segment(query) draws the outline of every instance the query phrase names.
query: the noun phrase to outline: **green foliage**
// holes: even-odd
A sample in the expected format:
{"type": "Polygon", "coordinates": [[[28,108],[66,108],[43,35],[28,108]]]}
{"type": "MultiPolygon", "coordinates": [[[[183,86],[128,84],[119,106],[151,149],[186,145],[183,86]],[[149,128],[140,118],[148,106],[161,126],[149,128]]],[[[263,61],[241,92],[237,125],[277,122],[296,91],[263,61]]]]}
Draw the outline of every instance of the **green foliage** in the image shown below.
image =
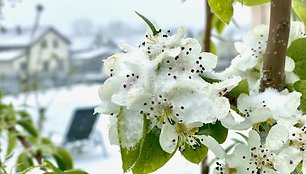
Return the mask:
{"type": "Polygon", "coordinates": [[[159,140],[159,135],[160,131],[158,128],[154,128],[151,132],[146,135],[144,143],[142,147],[140,155],[132,169],[132,170],[134,174],[141,174],[150,173],[155,171],[165,165],[169,159],[173,156],[175,152],[171,154],[168,153],[163,150],[160,145],[159,140]]]}
{"type": "Polygon", "coordinates": [[[144,116],[144,118],[143,133],[144,136],[142,138],[139,142],[135,144],[135,146],[131,148],[127,148],[122,145],[124,140],[121,138],[119,137],[123,137],[124,132],[128,131],[129,130],[125,129],[126,120],[124,120],[126,115],[123,108],[121,108],[119,113],[118,114],[118,125],[117,123],[118,132],[120,147],[122,161],[122,165],[124,172],[125,172],[131,168],[134,165],[138,158],[140,154],[141,147],[145,138],[147,131],[148,123],[144,116]]]}
{"type": "Polygon", "coordinates": [[[32,136],[37,137],[38,137],[39,134],[37,129],[35,127],[31,119],[21,119],[23,120],[18,120],[17,123],[19,125],[28,133],[32,136]]]}
{"type": "Polygon", "coordinates": [[[217,16],[213,15],[212,20],[212,24],[213,28],[215,28],[218,34],[221,34],[223,31],[226,25],[220,20],[217,16]]]}
{"type": "Polygon", "coordinates": [[[294,89],[297,91],[302,93],[301,102],[300,108],[301,108],[304,113],[306,113],[306,80],[299,80],[301,81],[297,81],[294,85],[294,89]]]}
{"type": "Polygon", "coordinates": [[[217,17],[223,22],[227,24],[229,24],[230,21],[233,15],[233,0],[208,0],[208,2],[211,8],[217,17]]]}
{"type": "Polygon", "coordinates": [[[185,158],[186,159],[191,162],[197,164],[198,164],[206,157],[208,150],[208,148],[200,143],[199,142],[200,146],[197,146],[194,150],[191,146],[187,145],[186,145],[184,150],[181,151],[181,153],[185,158]]]}
{"type": "Polygon", "coordinates": [[[295,41],[291,43],[290,47],[288,49],[287,55],[293,59],[295,63],[295,67],[294,72],[299,76],[301,80],[306,80],[306,75],[305,71],[306,63],[306,46],[305,48],[306,42],[306,38],[300,38],[302,39],[295,40],[295,41]]]}
{"type": "Polygon", "coordinates": [[[26,170],[30,167],[34,166],[34,165],[33,161],[30,155],[25,151],[24,151],[20,153],[17,159],[17,171],[20,172],[26,170]]]}
{"type": "MultiPolygon", "coordinates": [[[[32,118],[27,112],[23,111],[16,111],[12,105],[8,105],[1,102],[0,99],[0,136],[5,136],[7,139],[7,148],[4,155],[4,161],[0,161],[0,174],[2,170],[6,173],[4,164],[15,155],[17,155],[16,166],[18,174],[25,174],[37,167],[41,167],[46,168],[51,170],[55,173],[61,173],[80,174],[87,173],[80,170],[73,170],[73,161],[71,156],[64,148],[55,146],[48,138],[42,137],[40,135],[32,120],[32,118]],[[52,155],[55,160],[58,167],[56,167],[50,162],[45,162],[41,164],[37,164],[39,157],[46,158],[51,157],[52,155]],[[24,149],[19,155],[14,153],[16,147],[17,141],[20,141],[24,149]]],[[[0,145],[0,152],[4,152],[2,148],[0,145]]]]}
{"type": "Polygon", "coordinates": [[[144,16],[135,11],[136,14],[144,20],[151,30],[154,36],[158,34],[159,33],[156,29],[155,27],[150,20],[149,20],[144,16]]]}
{"type": "Polygon", "coordinates": [[[238,98],[240,94],[244,93],[245,94],[249,95],[249,85],[247,79],[243,79],[245,80],[240,81],[238,85],[229,92],[229,95],[233,97],[238,98]]]}
{"type": "Polygon", "coordinates": [[[306,24],[306,1],[304,0],[293,0],[293,8],[294,10],[297,14],[301,20],[301,22],[302,20],[305,26],[306,24]]]}
{"type": "Polygon", "coordinates": [[[236,0],[239,2],[244,5],[249,6],[256,6],[270,2],[270,0],[236,0]]]}
{"type": "Polygon", "coordinates": [[[12,153],[16,145],[17,141],[17,136],[16,132],[13,132],[9,131],[8,133],[7,131],[8,140],[8,144],[6,153],[6,157],[10,156],[12,153]]]}
{"type": "Polygon", "coordinates": [[[217,49],[215,44],[211,41],[210,42],[210,52],[214,54],[217,54],[217,49]]]}
{"type": "Polygon", "coordinates": [[[60,147],[55,147],[53,154],[53,156],[57,164],[59,169],[63,171],[68,170],[73,168],[73,161],[72,157],[64,148],[60,147]]]}
{"type": "Polygon", "coordinates": [[[47,168],[52,170],[53,172],[57,173],[61,173],[62,171],[56,167],[55,166],[53,163],[46,159],[43,159],[43,162],[47,168]]]}
{"type": "Polygon", "coordinates": [[[222,125],[220,121],[216,121],[216,123],[214,123],[206,124],[199,128],[199,134],[203,135],[209,135],[215,139],[221,144],[222,143],[226,140],[228,132],[228,130],[224,127],[222,125]]]}

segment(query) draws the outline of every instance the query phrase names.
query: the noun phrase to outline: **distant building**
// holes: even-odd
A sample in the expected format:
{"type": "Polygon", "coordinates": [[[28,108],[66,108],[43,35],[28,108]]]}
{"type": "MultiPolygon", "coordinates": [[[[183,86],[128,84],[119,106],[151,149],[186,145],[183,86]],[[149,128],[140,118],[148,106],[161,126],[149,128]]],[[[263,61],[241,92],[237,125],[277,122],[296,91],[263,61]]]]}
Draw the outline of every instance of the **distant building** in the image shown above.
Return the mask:
{"type": "Polygon", "coordinates": [[[7,93],[19,93],[17,92],[33,89],[26,89],[25,82],[29,77],[37,81],[39,88],[46,88],[68,84],[75,83],[98,82],[102,82],[106,77],[103,71],[103,60],[116,53],[121,51],[117,45],[124,42],[137,47],[143,38],[142,32],[127,29],[116,31],[118,28],[113,29],[101,30],[94,33],[78,34],[71,35],[67,37],[53,27],[38,27],[35,31],[30,28],[25,28],[17,27],[12,29],[0,28],[0,87],[7,93]]]}
{"type": "Polygon", "coordinates": [[[118,51],[118,47],[110,40],[104,37],[100,34],[88,34],[86,35],[80,35],[70,36],[71,44],[70,50],[71,54],[71,66],[73,74],[73,82],[80,82],[91,81],[101,82],[105,79],[105,75],[102,68],[103,67],[102,60],[108,57],[118,51]]]}
{"type": "Polygon", "coordinates": [[[54,28],[52,27],[40,27],[35,30],[28,28],[17,27],[13,29],[2,28],[0,32],[0,88],[10,91],[13,86],[16,87],[16,85],[12,83],[18,79],[27,78],[25,75],[27,74],[31,76],[39,77],[43,78],[47,76],[55,76],[62,79],[69,71],[70,65],[69,40],[54,28]]]}

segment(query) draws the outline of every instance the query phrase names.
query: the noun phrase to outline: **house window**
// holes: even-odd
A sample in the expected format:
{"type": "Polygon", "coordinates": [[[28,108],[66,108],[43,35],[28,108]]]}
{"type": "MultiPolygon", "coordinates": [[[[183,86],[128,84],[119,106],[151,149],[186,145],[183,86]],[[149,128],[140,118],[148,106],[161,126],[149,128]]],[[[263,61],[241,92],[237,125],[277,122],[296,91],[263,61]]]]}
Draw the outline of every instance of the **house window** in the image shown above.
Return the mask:
{"type": "Polygon", "coordinates": [[[60,70],[64,70],[64,62],[62,60],[58,60],[57,63],[58,69],[60,70]]]}
{"type": "Polygon", "coordinates": [[[49,72],[49,61],[48,63],[47,61],[43,63],[43,70],[47,72],[48,70],[49,72]]]}
{"type": "Polygon", "coordinates": [[[48,44],[47,46],[47,41],[45,40],[44,39],[41,43],[41,47],[45,49],[46,47],[47,49],[48,44]]]}
{"type": "Polygon", "coordinates": [[[26,62],[22,62],[24,63],[21,63],[20,68],[22,71],[27,71],[28,64],[26,62]]]}
{"type": "Polygon", "coordinates": [[[54,48],[58,48],[59,47],[59,43],[58,40],[53,40],[53,46],[54,48]]]}

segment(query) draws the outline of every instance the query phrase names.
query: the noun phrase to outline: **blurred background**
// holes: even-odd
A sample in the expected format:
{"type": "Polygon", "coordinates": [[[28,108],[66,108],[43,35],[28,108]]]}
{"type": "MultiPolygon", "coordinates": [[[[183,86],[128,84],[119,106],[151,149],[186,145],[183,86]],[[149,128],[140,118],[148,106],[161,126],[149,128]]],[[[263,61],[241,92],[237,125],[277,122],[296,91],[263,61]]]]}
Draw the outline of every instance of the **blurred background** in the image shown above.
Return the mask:
{"type": "MultiPolygon", "coordinates": [[[[30,112],[42,134],[50,138],[56,143],[69,149],[73,154],[76,168],[81,168],[93,174],[106,173],[122,174],[119,148],[109,144],[107,128],[108,120],[97,115],[93,116],[93,108],[99,104],[98,89],[105,79],[102,60],[120,51],[118,46],[122,41],[134,46],[140,45],[148,26],[133,12],[137,11],[144,15],[157,25],[166,30],[170,29],[173,33],[181,26],[185,27],[187,37],[194,37],[203,40],[205,24],[205,1],[201,0],[150,0],[66,0],[0,0],[0,87],[5,93],[4,101],[12,103],[19,108],[25,109],[30,112]]],[[[234,18],[221,34],[213,30],[212,37],[219,59],[217,71],[226,68],[237,53],[233,45],[234,41],[241,40],[244,34],[254,26],[263,23],[268,23],[268,9],[266,5],[254,8],[246,7],[236,3],[234,18]]],[[[188,174],[200,172],[200,167],[187,162],[178,154],[162,169],[155,173],[169,173],[188,174]]]]}

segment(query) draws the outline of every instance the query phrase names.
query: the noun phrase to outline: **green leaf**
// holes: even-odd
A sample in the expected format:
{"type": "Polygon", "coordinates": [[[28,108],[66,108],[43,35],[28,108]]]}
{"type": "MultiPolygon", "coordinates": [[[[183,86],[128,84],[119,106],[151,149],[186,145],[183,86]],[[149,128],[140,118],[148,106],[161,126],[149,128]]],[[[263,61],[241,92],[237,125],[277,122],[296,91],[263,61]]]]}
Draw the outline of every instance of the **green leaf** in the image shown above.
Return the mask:
{"type": "Polygon", "coordinates": [[[136,174],[144,174],[153,172],[165,165],[169,159],[173,156],[175,152],[171,154],[164,152],[159,143],[159,137],[160,131],[158,128],[154,128],[150,133],[149,132],[145,138],[145,140],[142,149],[141,148],[141,153],[138,159],[132,169],[133,173],[136,174]]]}
{"type": "Polygon", "coordinates": [[[86,172],[78,169],[74,169],[72,170],[68,170],[62,173],[65,174],[89,174],[86,172]]]}
{"type": "Polygon", "coordinates": [[[48,174],[47,173],[49,174],[54,173],[58,174],[62,173],[62,171],[56,167],[53,163],[48,160],[44,158],[42,161],[43,163],[46,167],[47,168],[52,170],[54,172],[48,172],[44,174],[48,174]]]}
{"type": "Polygon", "coordinates": [[[73,168],[73,161],[72,157],[64,148],[60,147],[55,147],[55,149],[52,155],[53,155],[54,158],[57,164],[59,169],[63,171],[68,170],[73,168]]]}
{"type": "Polygon", "coordinates": [[[32,170],[36,168],[36,166],[31,166],[21,172],[17,172],[17,174],[26,174],[32,170]]]}
{"type": "Polygon", "coordinates": [[[306,65],[306,56],[305,58],[306,52],[306,46],[305,48],[306,42],[306,38],[300,38],[302,39],[298,39],[291,43],[290,47],[289,47],[287,52],[287,56],[291,57],[294,61],[295,63],[295,67],[294,72],[299,76],[301,80],[306,80],[306,75],[305,71],[306,65]]]}
{"type": "Polygon", "coordinates": [[[222,81],[218,79],[214,79],[209,77],[201,76],[202,79],[211,84],[214,83],[220,82],[222,81]]]}
{"type": "Polygon", "coordinates": [[[306,1],[304,0],[293,0],[293,8],[294,10],[302,21],[303,21],[304,25],[306,25],[306,1]]]}
{"type": "Polygon", "coordinates": [[[240,97],[238,96],[243,93],[249,95],[249,85],[247,79],[243,79],[245,80],[240,81],[238,85],[229,92],[229,95],[234,97],[236,98],[240,97]]]}
{"type": "Polygon", "coordinates": [[[208,2],[211,8],[217,17],[223,22],[227,24],[229,24],[230,21],[233,15],[233,5],[232,7],[233,0],[208,0],[208,2]]]}
{"type": "Polygon", "coordinates": [[[181,153],[185,158],[186,159],[191,162],[197,164],[198,164],[207,156],[208,148],[200,143],[199,142],[200,146],[198,146],[194,149],[190,146],[189,145],[185,145],[185,149],[181,151],[181,153]]]}
{"type": "Polygon", "coordinates": [[[217,55],[217,48],[215,44],[211,41],[210,42],[210,52],[216,55],[217,55]]]}
{"type": "Polygon", "coordinates": [[[216,121],[216,123],[204,124],[201,128],[200,126],[198,134],[205,135],[209,135],[211,136],[221,144],[226,140],[228,131],[229,130],[224,127],[223,127],[220,121],[216,121]]]}
{"type": "Polygon", "coordinates": [[[17,123],[19,125],[27,132],[34,137],[38,137],[39,133],[37,129],[35,127],[32,121],[33,120],[25,119],[20,119],[22,120],[18,120],[17,123]]]}
{"type": "Polygon", "coordinates": [[[20,172],[21,172],[29,168],[30,166],[31,168],[34,164],[33,161],[26,151],[22,151],[24,152],[21,152],[17,158],[17,171],[20,172]]]}
{"type": "Polygon", "coordinates": [[[297,91],[302,93],[301,102],[300,107],[305,114],[306,112],[306,80],[299,80],[301,81],[296,81],[298,82],[294,83],[294,89],[297,91]]]}
{"type": "Polygon", "coordinates": [[[12,153],[16,145],[17,140],[17,136],[16,132],[12,131],[8,131],[8,144],[6,153],[6,157],[10,156],[12,153]]]}
{"type": "Polygon", "coordinates": [[[135,13],[145,21],[151,30],[154,36],[158,34],[159,33],[156,29],[155,27],[150,20],[149,20],[144,16],[135,11],[135,13]]]}
{"type": "Polygon", "coordinates": [[[134,165],[140,154],[140,150],[146,135],[148,126],[148,122],[144,115],[142,118],[137,112],[136,116],[135,113],[131,113],[134,115],[130,115],[128,110],[121,108],[118,115],[118,119],[117,126],[119,139],[122,162],[122,166],[125,173],[128,170],[134,165]],[[137,130],[142,131],[142,137],[137,137],[132,140],[138,142],[134,142],[131,146],[131,141],[128,137],[131,135],[135,136],[135,131],[137,130]],[[128,145],[130,147],[127,147],[127,143],[128,145]]]}
{"type": "Polygon", "coordinates": [[[270,2],[270,0],[236,0],[239,2],[243,5],[250,6],[256,6],[270,2]]]}
{"type": "Polygon", "coordinates": [[[213,28],[215,28],[218,34],[221,34],[223,31],[226,25],[215,15],[213,15],[212,20],[212,24],[213,28]]]}

